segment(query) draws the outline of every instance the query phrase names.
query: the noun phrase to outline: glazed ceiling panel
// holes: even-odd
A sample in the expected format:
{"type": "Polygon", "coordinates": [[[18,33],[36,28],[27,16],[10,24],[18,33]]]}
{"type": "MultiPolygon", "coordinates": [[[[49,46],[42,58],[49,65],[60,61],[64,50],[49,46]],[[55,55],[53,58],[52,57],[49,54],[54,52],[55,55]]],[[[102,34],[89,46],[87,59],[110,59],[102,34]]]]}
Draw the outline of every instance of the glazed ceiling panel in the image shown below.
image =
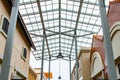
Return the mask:
{"type": "Polygon", "coordinates": [[[53,60],[57,59],[57,56],[60,52],[63,55],[65,60],[69,60],[69,56],[70,54],[73,60],[75,59],[75,36],[75,30],[77,34],[77,52],[79,53],[80,48],[83,47],[90,47],[91,45],[92,39],[92,35],[94,34],[98,34],[101,28],[101,21],[99,11],[98,1],[96,0],[83,0],[83,2],[80,0],[20,0],[20,2],[19,11],[25,23],[31,37],[35,45],[37,50],[32,52],[34,53],[33,54],[36,59],[36,60],[40,60],[42,57],[42,49],[43,31],[44,31],[42,23],[43,25],[44,23],[45,33],[46,33],[45,36],[46,36],[47,42],[47,44],[45,40],[45,46],[44,44],[45,50],[45,55],[44,59],[47,60],[49,60],[49,56],[51,55],[51,59],[53,60]],[[38,10],[41,9],[41,12],[38,10]],[[41,18],[42,19],[44,20],[42,22],[41,18]],[[42,15],[42,18],[41,17],[40,15],[42,15]]]}

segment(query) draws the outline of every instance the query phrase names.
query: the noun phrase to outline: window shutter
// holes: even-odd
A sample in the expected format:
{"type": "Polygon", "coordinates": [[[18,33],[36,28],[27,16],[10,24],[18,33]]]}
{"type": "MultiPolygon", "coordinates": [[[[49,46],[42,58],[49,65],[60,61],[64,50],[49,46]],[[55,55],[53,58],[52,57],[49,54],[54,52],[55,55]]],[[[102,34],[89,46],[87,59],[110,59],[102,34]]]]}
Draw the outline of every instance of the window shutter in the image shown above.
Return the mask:
{"type": "Polygon", "coordinates": [[[8,22],[7,18],[4,17],[3,22],[2,28],[5,33],[7,34],[8,32],[9,20],[8,22]]]}

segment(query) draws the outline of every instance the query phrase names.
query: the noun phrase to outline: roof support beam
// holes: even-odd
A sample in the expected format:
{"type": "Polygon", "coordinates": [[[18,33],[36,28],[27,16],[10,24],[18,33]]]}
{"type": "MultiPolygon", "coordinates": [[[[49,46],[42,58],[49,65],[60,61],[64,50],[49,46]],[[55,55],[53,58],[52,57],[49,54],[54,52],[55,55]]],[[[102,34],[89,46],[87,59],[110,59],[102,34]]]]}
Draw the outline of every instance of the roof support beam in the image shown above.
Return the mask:
{"type": "MultiPolygon", "coordinates": [[[[55,52],[57,51],[55,50],[59,51],[59,49],[56,49],[49,52],[53,53],[51,52],[55,52]]],[[[68,53],[70,52],[66,50],[65,50],[61,50],[68,53]]],[[[33,55],[40,55],[42,53],[37,54],[39,53],[33,55]]],[[[49,53],[45,51],[44,51],[45,54],[49,53]]],[[[40,51],[42,50],[37,50],[40,51]]],[[[58,47],[59,47],[59,46],[58,45],[58,47]]],[[[33,51],[33,53],[34,53],[34,52],[33,51]]],[[[56,54],[57,54],[58,53],[56,53],[56,54]]]]}
{"type": "MultiPolygon", "coordinates": [[[[48,37],[49,37],[60,34],[59,32],[53,32],[56,34],[51,34],[45,36],[48,37]]],[[[30,35],[39,36],[37,37],[42,37],[44,35],[34,34],[35,33],[30,33],[30,35]]],[[[62,35],[70,37],[74,37],[74,35],[70,34],[72,35],[68,34],[66,34],[62,33],[62,35]]]]}
{"type": "MultiPolygon", "coordinates": [[[[101,27],[102,26],[97,24],[84,22],[82,21],[78,21],[78,23],[80,23],[93,26],[93,25],[97,27],[101,27]]],[[[77,21],[75,20],[68,19],[62,18],[60,19],[63,20],[73,22],[75,23],[77,21]]],[[[36,22],[27,23],[26,25],[34,24],[41,23],[41,21],[36,21],[38,22],[34,21],[36,22]]],[[[56,18],[52,19],[44,20],[44,22],[50,22],[48,21],[58,20],[58,18],[56,18]]]]}
{"type": "MultiPolygon", "coordinates": [[[[54,37],[56,38],[51,38],[47,40],[57,39],[60,37],[54,37]]],[[[84,38],[92,39],[92,38],[84,36],[85,37],[81,36],[84,38]]],[[[67,38],[66,38],[62,37],[61,39],[72,40],[67,38]]],[[[33,43],[41,42],[42,41],[37,41],[33,43]]],[[[79,41],[77,42],[81,42],[83,41],[79,41]]],[[[88,33],[88,35],[89,35],[89,34],[88,33]]],[[[37,46],[36,45],[36,47],[37,47],[37,46]]]]}
{"type": "MultiPolygon", "coordinates": [[[[29,4],[36,3],[36,0],[32,1],[31,1],[20,3],[20,5],[25,5],[29,4]]],[[[49,0],[40,0],[40,2],[51,1],[49,0]]]]}
{"type": "MultiPolygon", "coordinates": [[[[78,31],[82,31],[90,33],[92,32],[87,30],[81,29],[77,29],[78,31]]],[[[61,27],[65,28],[72,29],[71,31],[75,29],[67,26],[60,25],[62,26],[61,27]]],[[[39,31],[43,29],[36,29],[34,30],[30,30],[29,32],[39,31]]],[[[54,27],[49,27],[45,30],[47,31],[47,29],[55,28],[56,27],[60,27],[58,26],[52,26],[54,27]]],[[[65,32],[60,32],[63,33],[65,32]]],[[[68,32],[70,32],[69,30],[68,32]]],[[[94,33],[96,33],[95,31],[94,33]]],[[[84,26],[83,25],[83,27],[84,27],[84,26]]],[[[67,31],[66,32],[67,34],[67,31]]]]}
{"type": "MultiPolygon", "coordinates": [[[[74,38],[75,40],[75,47],[76,59],[76,64],[78,63],[77,56],[78,56],[77,53],[77,34],[76,30],[78,25],[81,12],[82,8],[83,0],[80,0],[80,3],[78,13],[76,22],[75,29],[74,33],[75,37],[73,37],[72,43],[70,51],[70,55],[71,57],[71,53],[73,48],[74,38]]],[[[78,80],[78,65],[76,65],[76,76],[76,80],[78,80]]]]}
{"type": "MultiPolygon", "coordinates": [[[[70,30],[66,31],[60,33],[62,34],[74,31],[75,30],[70,30]]],[[[45,30],[50,32],[57,33],[55,31],[47,30],[47,29],[45,30]]]]}
{"type": "MultiPolygon", "coordinates": [[[[87,13],[81,12],[82,15],[92,16],[97,17],[101,17],[99,15],[87,13]]],[[[38,12],[33,12],[35,13],[23,14],[22,15],[23,17],[26,16],[30,15],[28,16],[32,15],[35,15],[40,13],[38,12]]],[[[54,10],[49,10],[45,11],[47,10],[43,11],[41,12],[43,13],[48,13],[54,11],[52,12],[57,11],[59,10],[57,9],[52,9],[54,10]]],[[[74,11],[63,9],[60,10],[62,11],[74,13],[78,14],[77,13],[77,11],[74,11]]]]}
{"type": "Polygon", "coordinates": [[[45,38],[48,51],[48,55],[50,56],[50,52],[48,44],[48,41],[46,35],[45,27],[43,17],[41,8],[40,1],[41,0],[37,0],[37,4],[39,12],[42,25],[43,31],[45,35],[45,38]]]}
{"type": "MultiPolygon", "coordinates": [[[[55,34],[51,34],[45,36],[48,37],[49,37],[60,34],[59,32],[55,32],[55,31],[48,30],[49,32],[53,32],[55,34]]],[[[63,34],[67,32],[61,32],[61,36],[62,35],[70,37],[76,37],[74,35],[70,34],[63,34]]],[[[80,37],[87,36],[88,35],[95,34],[95,32],[90,32],[90,33],[82,35],[77,36],[77,38],[80,37]]],[[[32,35],[40,37],[43,37],[43,35],[36,34],[32,33],[29,34],[32,35]]]]}
{"type": "MultiPolygon", "coordinates": [[[[66,36],[73,37],[75,36],[71,34],[72,35],[68,34],[65,34],[65,33],[73,31],[74,30],[72,30],[65,32],[59,32],[61,31],[57,32],[49,30],[46,29],[46,31],[48,31],[56,34],[60,34],[59,37],[60,39],[61,35],[60,37],[61,34],[66,36]]],[[[48,35],[48,37],[49,37],[49,36],[48,35]]]]}
{"type": "Polygon", "coordinates": [[[76,36],[78,37],[76,38],[85,36],[89,35],[94,34],[96,33],[92,32],[87,34],[76,36]]]}
{"type": "Polygon", "coordinates": [[[69,76],[70,80],[72,80],[72,76],[71,67],[71,56],[69,54],[69,76]]]}
{"type": "MultiPolygon", "coordinates": [[[[76,41],[80,43],[91,44],[88,42],[89,43],[81,41],[80,41],[76,41]]],[[[70,45],[72,45],[67,43],[62,42],[60,43],[70,45]]],[[[53,46],[55,47],[51,47],[53,48],[60,47],[58,46],[53,46]]],[[[54,44],[56,43],[51,43],[51,45],[54,44]]],[[[43,45],[38,45],[40,46],[35,46],[38,47],[43,45]]],[[[57,39],[58,39],[58,38],[57,37],[57,39]]],[[[77,45],[78,45],[78,44],[77,43],[77,45]]],[[[79,46],[80,46],[80,45],[79,44],[79,46]]]]}
{"type": "Polygon", "coordinates": [[[61,53],[61,0],[59,0],[59,53],[61,53]]]}
{"type": "MultiPolygon", "coordinates": [[[[28,1],[30,2],[26,2],[20,3],[20,7],[22,5],[33,4],[31,3],[36,3],[36,1],[28,1]]],[[[84,1],[83,3],[87,4],[99,6],[100,5],[90,2],[88,3],[88,1],[84,1]]],[[[49,1],[51,0],[41,0],[41,2],[49,1]]],[[[74,0],[74,3],[75,2],[79,2],[79,0],[74,0]]],[[[73,1],[73,0],[69,0],[72,1],[73,1]]]]}
{"type": "Polygon", "coordinates": [[[43,31],[43,35],[42,46],[42,54],[41,67],[41,72],[40,76],[41,74],[40,79],[43,80],[43,74],[44,62],[44,55],[45,57],[44,53],[45,55],[44,50],[45,46],[44,48],[45,42],[45,31],[43,31]]]}

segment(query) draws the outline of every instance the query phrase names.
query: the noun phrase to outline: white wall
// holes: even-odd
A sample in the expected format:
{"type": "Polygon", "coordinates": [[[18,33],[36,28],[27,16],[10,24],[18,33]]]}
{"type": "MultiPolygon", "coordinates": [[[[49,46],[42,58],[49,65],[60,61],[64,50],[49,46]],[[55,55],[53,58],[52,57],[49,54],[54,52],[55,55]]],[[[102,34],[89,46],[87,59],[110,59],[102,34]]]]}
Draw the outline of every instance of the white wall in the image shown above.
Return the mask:
{"type": "Polygon", "coordinates": [[[113,51],[114,55],[114,59],[117,59],[120,55],[120,31],[117,31],[114,35],[112,41],[113,51]]]}
{"type": "Polygon", "coordinates": [[[114,24],[113,25],[110,30],[110,34],[112,42],[113,52],[114,56],[114,60],[118,60],[116,62],[116,66],[115,64],[116,68],[117,78],[120,79],[120,75],[118,71],[119,71],[118,68],[118,64],[120,64],[120,58],[119,60],[120,56],[120,21],[119,21],[114,24]]]}

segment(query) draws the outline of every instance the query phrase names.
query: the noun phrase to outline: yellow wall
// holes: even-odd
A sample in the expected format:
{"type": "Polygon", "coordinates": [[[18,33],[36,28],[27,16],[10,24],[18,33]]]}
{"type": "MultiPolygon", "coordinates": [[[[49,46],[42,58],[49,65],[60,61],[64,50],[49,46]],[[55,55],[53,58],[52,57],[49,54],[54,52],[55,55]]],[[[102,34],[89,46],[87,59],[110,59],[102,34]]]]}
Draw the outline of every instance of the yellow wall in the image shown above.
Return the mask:
{"type": "MultiPolygon", "coordinates": [[[[42,80],[40,79],[41,75],[40,72],[41,74],[41,68],[36,68],[34,69],[37,74],[37,76],[36,80],[42,80]]],[[[46,76],[43,74],[43,80],[47,80],[46,76]]]]}
{"type": "MultiPolygon", "coordinates": [[[[29,69],[29,65],[30,51],[31,46],[30,45],[26,37],[21,28],[22,28],[19,24],[18,22],[17,25],[14,41],[14,44],[12,52],[11,68],[11,72],[12,74],[14,70],[16,70],[21,74],[25,76],[23,77],[27,77],[28,75],[29,69]],[[24,60],[21,58],[23,46],[24,47],[27,49],[27,56],[26,60],[24,60]]],[[[9,19],[10,14],[10,10],[8,5],[10,5],[5,1],[7,0],[0,0],[0,18],[1,20],[1,15],[3,15],[9,19]]],[[[2,30],[1,29],[1,23],[0,25],[0,58],[1,58],[3,57],[4,49],[6,41],[6,36],[2,30]]]]}
{"type": "Polygon", "coordinates": [[[30,66],[29,71],[28,80],[36,80],[37,76],[37,75],[31,67],[30,66]]]}

